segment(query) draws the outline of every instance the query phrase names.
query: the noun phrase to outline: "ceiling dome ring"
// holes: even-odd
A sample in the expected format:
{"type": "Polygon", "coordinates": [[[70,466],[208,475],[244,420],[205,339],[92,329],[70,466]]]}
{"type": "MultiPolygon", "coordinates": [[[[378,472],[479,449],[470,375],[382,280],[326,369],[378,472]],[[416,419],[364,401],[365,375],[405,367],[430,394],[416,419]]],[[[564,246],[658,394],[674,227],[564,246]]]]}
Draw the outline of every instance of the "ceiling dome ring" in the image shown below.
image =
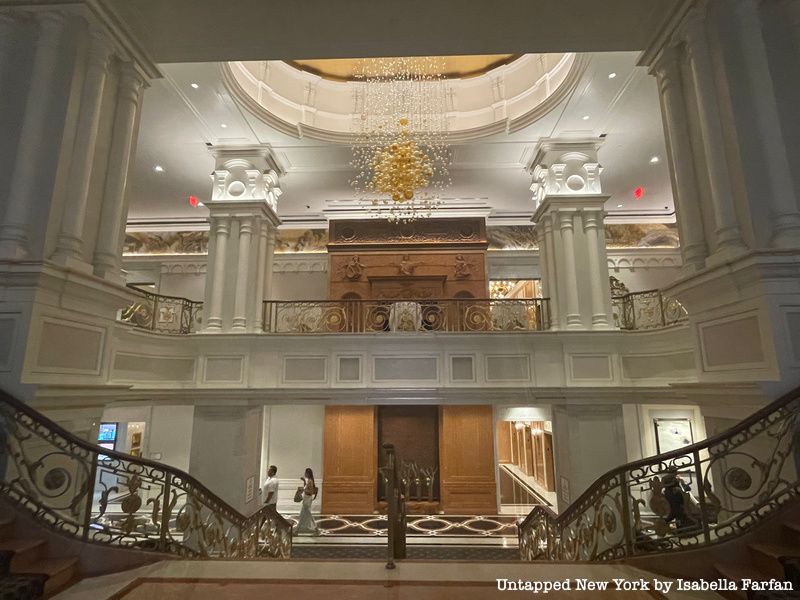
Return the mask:
{"type": "MultiPolygon", "coordinates": [[[[448,141],[462,143],[501,133],[513,133],[526,127],[550,112],[574,91],[589,61],[586,54],[565,53],[557,55],[526,54],[511,62],[493,69],[478,77],[447,80],[451,100],[448,109],[448,141]]],[[[358,83],[329,80],[281,61],[238,61],[220,64],[222,78],[231,95],[250,112],[276,130],[296,138],[307,138],[327,142],[350,144],[354,139],[358,83]]]]}

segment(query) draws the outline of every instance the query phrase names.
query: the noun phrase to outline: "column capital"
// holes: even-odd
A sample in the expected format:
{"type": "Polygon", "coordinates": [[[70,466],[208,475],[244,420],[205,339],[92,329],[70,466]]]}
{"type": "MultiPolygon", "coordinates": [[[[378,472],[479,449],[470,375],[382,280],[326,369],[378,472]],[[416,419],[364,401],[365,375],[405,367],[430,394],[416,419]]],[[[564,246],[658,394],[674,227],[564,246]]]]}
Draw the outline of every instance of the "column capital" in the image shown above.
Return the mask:
{"type": "Polygon", "coordinates": [[[215,159],[215,167],[212,177],[213,184],[211,201],[207,204],[213,212],[215,205],[227,205],[232,206],[236,204],[255,203],[264,205],[277,226],[278,221],[277,212],[278,199],[283,194],[280,185],[280,174],[284,172],[268,145],[250,145],[246,146],[220,146],[210,149],[215,159]]]}
{"type": "Polygon", "coordinates": [[[531,188],[536,209],[540,206],[546,197],[561,196],[589,196],[602,193],[600,177],[602,167],[598,161],[598,151],[603,142],[600,138],[578,140],[570,140],[548,139],[541,142],[528,170],[533,174],[531,188]]]}

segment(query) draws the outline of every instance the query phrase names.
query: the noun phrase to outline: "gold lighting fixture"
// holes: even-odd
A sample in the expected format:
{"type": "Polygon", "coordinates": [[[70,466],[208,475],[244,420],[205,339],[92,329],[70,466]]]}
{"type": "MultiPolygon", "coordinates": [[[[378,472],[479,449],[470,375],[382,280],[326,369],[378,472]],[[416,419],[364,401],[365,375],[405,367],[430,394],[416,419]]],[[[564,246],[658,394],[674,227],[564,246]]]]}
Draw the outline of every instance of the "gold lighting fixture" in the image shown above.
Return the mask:
{"type": "Polygon", "coordinates": [[[359,199],[373,215],[384,217],[394,222],[408,222],[431,215],[440,202],[441,191],[451,184],[449,174],[450,150],[447,144],[447,116],[446,85],[443,73],[442,57],[400,57],[392,58],[366,59],[358,63],[356,100],[357,108],[352,165],[356,173],[350,182],[359,199]]]}

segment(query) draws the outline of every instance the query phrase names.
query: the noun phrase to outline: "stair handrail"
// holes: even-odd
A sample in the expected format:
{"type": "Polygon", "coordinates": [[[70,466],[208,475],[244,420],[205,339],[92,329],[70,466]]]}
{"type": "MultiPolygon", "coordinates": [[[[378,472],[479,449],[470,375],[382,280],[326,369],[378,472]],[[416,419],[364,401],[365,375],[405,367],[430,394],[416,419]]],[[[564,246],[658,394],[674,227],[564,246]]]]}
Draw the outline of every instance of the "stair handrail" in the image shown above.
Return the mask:
{"type": "Polygon", "coordinates": [[[292,524],[268,505],[248,516],[241,513],[185,471],[147,458],[137,457],[91,443],[71,433],[44,415],[0,389],[0,495],[31,513],[52,529],[85,542],[106,544],[195,558],[286,558],[291,555],[292,524]],[[127,492],[121,503],[122,523],[117,526],[107,524],[109,497],[123,486],[127,492]],[[151,515],[152,527],[139,522],[143,514],[151,515]],[[143,504],[151,507],[144,514],[139,510],[143,504]],[[39,450],[39,456],[28,455],[33,450],[39,450]],[[154,494],[141,494],[146,490],[159,492],[154,494]],[[109,481],[103,481],[103,474],[109,475],[109,481]]]}
{"type": "Polygon", "coordinates": [[[688,549],[721,542],[742,534],[791,499],[800,496],[800,388],[796,388],[760,409],[734,426],[706,439],[681,448],[628,463],[610,470],[596,480],[560,514],[547,506],[537,504],[518,526],[521,556],[528,560],[576,560],[599,561],[688,549]],[[766,460],[745,452],[742,447],[757,438],[773,442],[766,460]],[[685,520],[681,525],[664,490],[665,486],[674,490],[671,495],[682,499],[685,520]],[[686,490],[680,478],[687,475],[696,489],[686,490]],[[641,508],[650,508],[650,516],[641,508]]]}

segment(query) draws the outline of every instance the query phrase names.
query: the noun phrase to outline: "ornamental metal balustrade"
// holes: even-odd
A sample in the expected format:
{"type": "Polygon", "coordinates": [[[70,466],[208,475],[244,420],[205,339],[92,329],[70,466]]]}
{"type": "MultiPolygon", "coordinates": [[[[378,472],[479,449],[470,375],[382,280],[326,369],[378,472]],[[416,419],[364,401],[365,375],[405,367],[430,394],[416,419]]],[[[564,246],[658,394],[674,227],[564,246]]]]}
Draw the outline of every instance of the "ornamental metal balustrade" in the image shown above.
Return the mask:
{"type": "Polygon", "coordinates": [[[0,496],[28,511],[41,523],[61,533],[85,542],[201,559],[287,558],[292,554],[291,523],[266,506],[249,517],[240,513],[186,473],[163,464],[105,449],[81,440],[7,394],[0,393],[0,496]]]}
{"type": "Polygon", "coordinates": [[[264,330],[269,333],[293,334],[312,333],[371,333],[394,332],[455,332],[462,333],[481,332],[526,332],[547,330],[550,326],[549,298],[517,299],[471,299],[404,299],[308,301],[264,301],[264,330]]]}
{"type": "Polygon", "coordinates": [[[120,316],[120,320],[131,324],[137,327],[161,333],[176,334],[187,334],[196,332],[202,321],[202,311],[203,303],[184,298],[158,294],[142,289],[135,285],[127,285],[138,296],[137,300],[123,310],[120,316]]]}
{"type": "MultiPolygon", "coordinates": [[[[441,332],[469,333],[545,331],[551,327],[549,298],[513,299],[413,299],[263,301],[262,328],[264,332],[284,334],[324,333],[441,332]]],[[[201,327],[203,303],[179,297],[156,294],[135,286],[129,286],[139,298],[121,312],[120,320],[141,329],[168,334],[189,334],[198,332],[201,327]]],[[[663,295],[658,289],[612,297],[615,324],[622,330],[658,329],[676,324],[687,318],[687,312],[679,300],[663,295]]]]}
{"type": "Polygon", "coordinates": [[[612,297],[612,304],[615,323],[620,329],[629,330],[655,329],[673,325],[687,318],[687,311],[677,299],[665,295],[659,290],[649,290],[612,297]]]}
{"type": "Polygon", "coordinates": [[[600,478],[561,514],[557,515],[547,507],[537,506],[519,526],[519,547],[523,560],[582,561],[606,561],[635,556],[694,549],[725,541],[745,533],[788,503],[797,500],[800,492],[800,392],[798,388],[722,434],[691,446],[621,466],[600,478]],[[669,499],[678,493],[685,511],[674,518],[669,499]]]}

